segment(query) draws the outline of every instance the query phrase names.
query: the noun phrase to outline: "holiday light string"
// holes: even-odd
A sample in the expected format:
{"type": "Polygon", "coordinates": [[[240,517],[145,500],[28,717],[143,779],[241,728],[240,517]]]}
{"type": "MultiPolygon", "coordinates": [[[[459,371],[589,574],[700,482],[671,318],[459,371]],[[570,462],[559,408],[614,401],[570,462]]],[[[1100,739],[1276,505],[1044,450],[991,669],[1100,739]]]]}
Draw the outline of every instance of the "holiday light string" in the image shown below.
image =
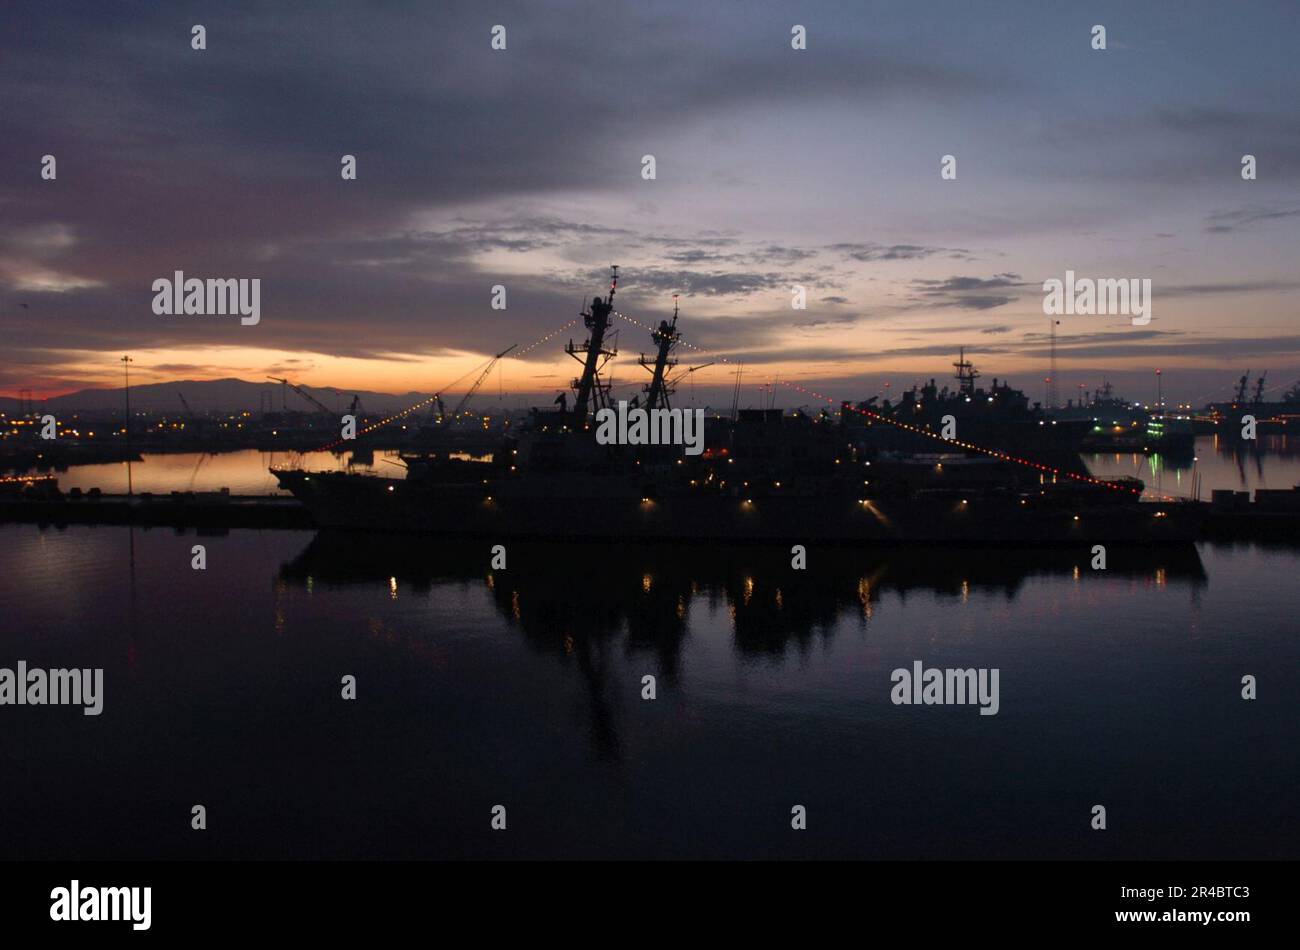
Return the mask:
{"type": "MultiPolygon", "coordinates": [[[[1026,466],[1054,476],[1064,476],[1077,481],[1118,491],[1128,492],[1140,496],[1142,491],[1112,482],[1062,470],[1031,460],[955,439],[946,439],[931,430],[912,425],[849,403],[844,405],[849,410],[872,419],[940,442],[983,454],[993,458],[1026,466]]],[[[778,380],[780,384],[834,406],[838,403],[831,398],[786,380],[778,380]]],[[[680,339],[681,344],[711,357],[721,362],[739,365],[705,348],[680,339]]],[[[649,330],[644,324],[625,314],[615,311],[616,315],[637,326],[649,330]]],[[[1171,500],[1173,496],[1162,496],[1171,500]]]]}
{"type": "MultiPolygon", "coordinates": [[[[679,344],[708,356],[718,362],[730,365],[741,365],[704,347],[692,343],[679,337],[678,342],[679,344]]],[[[619,311],[614,311],[615,315],[632,324],[653,334],[657,330],[619,311]]]]}
{"type": "MultiPolygon", "coordinates": [[[[875,420],[886,423],[910,432],[969,450],[981,453],[1000,460],[1017,463],[1056,476],[1061,475],[1081,482],[1140,495],[1141,491],[1107,481],[1066,471],[996,450],[955,439],[946,439],[930,430],[895,420],[867,409],[855,407],[850,404],[842,404],[844,408],[875,420]]],[[[781,384],[832,405],[836,405],[835,400],[791,382],[781,380],[781,384]]]]}
{"type": "MultiPolygon", "coordinates": [[[[1061,476],[1086,484],[1141,495],[1142,491],[1108,481],[1063,470],[1029,459],[955,439],[946,439],[934,432],[849,403],[840,404],[830,397],[786,380],[778,380],[780,384],[833,406],[839,405],[864,417],[949,445],[955,446],[1003,461],[1021,465],[1056,477],[1061,476]]],[[[441,392],[390,416],[367,426],[358,432],[358,436],[365,435],[398,421],[434,402],[441,392]]],[[[574,319],[539,338],[519,351],[520,357],[577,324],[574,319]]],[[[730,365],[740,365],[726,357],[701,346],[679,338],[678,342],[685,347],[709,356],[718,362],[730,365]]],[[[620,311],[613,311],[614,315],[633,325],[653,334],[655,329],[620,311]]],[[[315,451],[328,451],[350,440],[338,439],[315,451]]],[[[1173,496],[1163,495],[1167,500],[1178,500],[1173,496]]],[[[471,374],[472,370],[460,379],[471,374]]]]}

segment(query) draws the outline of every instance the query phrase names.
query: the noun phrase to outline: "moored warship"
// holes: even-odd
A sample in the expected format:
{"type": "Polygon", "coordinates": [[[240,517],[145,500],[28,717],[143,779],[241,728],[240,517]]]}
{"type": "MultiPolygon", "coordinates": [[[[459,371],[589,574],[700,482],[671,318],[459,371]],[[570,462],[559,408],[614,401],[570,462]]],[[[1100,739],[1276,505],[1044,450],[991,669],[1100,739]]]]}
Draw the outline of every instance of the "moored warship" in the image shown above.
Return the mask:
{"type": "MultiPolygon", "coordinates": [[[[681,446],[602,444],[596,440],[596,413],[614,407],[604,367],[617,354],[607,339],[618,281],[616,267],[606,297],[595,297],[581,315],[588,339],[564,350],[583,366],[571,385],[574,400],[559,398],[557,408],[534,409],[526,426],[505,439],[488,458],[472,460],[441,455],[406,458],[407,478],[392,478],[354,473],[272,469],[280,485],[307,506],[319,526],[497,539],[804,542],[848,543],[1090,544],[1096,542],[1184,542],[1198,535],[1202,505],[1139,502],[1142,484],[1133,478],[1107,481],[1022,458],[995,442],[976,453],[973,441],[942,442],[949,464],[923,459],[917,470],[939,466],[932,479],[905,478],[907,456],[873,450],[853,438],[853,407],[845,403],[839,415],[739,409],[732,417],[707,420],[703,452],[687,456],[681,446]],[[981,454],[994,465],[956,463],[981,454]]],[[[671,411],[679,334],[676,310],[652,334],[656,353],[640,361],[651,373],[641,409],[671,411]]],[[[1025,451],[1026,431],[1050,429],[1028,414],[1016,428],[1015,452],[1025,451]]],[[[1014,391],[1004,387],[999,398],[1012,401],[1014,391]]],[[[996,430],[986,425],[981,434],[992,441],[996,430]]]]}
{"type": "Polygon", "coordinates": [[[856,405],[860,418],[846,417],[852,439],[875,449],[932,452],[934,447],[926,444],[930,433],[940,433],[949,419],[962,440],[1015,454],[1028,455],[1055,468],[1077,474],[1087,474],[1078,454],[1090,426],[1084,421],[1032,403],[1024,392],[994,378],[989,388],[978,385],[981,375],[962,348],[954,365],[956,388],[940,387],[932,377],[927,384],[905,391],[895,405],[888,400],[877,406],[874,398],[856,405]]]}

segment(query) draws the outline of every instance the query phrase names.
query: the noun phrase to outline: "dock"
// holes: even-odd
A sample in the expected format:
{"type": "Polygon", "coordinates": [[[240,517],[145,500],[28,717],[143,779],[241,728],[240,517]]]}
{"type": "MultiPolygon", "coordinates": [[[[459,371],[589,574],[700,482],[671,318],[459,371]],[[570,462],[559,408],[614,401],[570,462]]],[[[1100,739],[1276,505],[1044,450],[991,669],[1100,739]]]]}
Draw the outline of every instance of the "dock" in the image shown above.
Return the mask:
{"type": "Polygon", "coordinates": [[[109,494],[55,495],[44,497],[0,495],[0,523],[33,523],[45,525],[91,524],[157,526],[216,529],[245,528],[314,528],[314,523],[307,509],[292,497],[268,495],[234,495],[224,492],[176,492],[168,495],[141,493],[133,495],[109,494]]]}

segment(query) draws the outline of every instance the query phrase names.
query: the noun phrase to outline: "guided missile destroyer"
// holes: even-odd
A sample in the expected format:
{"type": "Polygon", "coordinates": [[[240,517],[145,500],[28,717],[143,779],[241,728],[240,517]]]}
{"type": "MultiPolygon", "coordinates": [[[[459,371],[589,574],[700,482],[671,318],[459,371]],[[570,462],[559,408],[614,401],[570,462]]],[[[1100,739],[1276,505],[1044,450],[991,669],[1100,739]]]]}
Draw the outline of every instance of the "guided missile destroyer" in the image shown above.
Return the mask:
{"type": "MultiPolygon", "coordinates": [[[[1198,536],[1203,505],[1139,502],[1142,484],[1133,479],[1105,481],[1032,462],[995,446],[983,451],[993,466],[949,464],[922,481],[902,476],[897,453],[875,456],[851,438],[847,403],[839,415],[741,409],[731,417],[707,419],[703,452],[688,456],[682,446],[602,444],[596,438],[598,412],[614,408],[604,368],[616,354],[608,339],[617,287],[617,267],[606,296],[594,298],[582,314],[587,340],[564,348],[583,368],[571,385],[573,401],[561,397],[555,409],[533,409],[529,424],[481,462],[434,456],[408,462],[407,478],[390,478],[354,473],[272,469],[281,486],[305,504],[320,527],[506,539],[514,538],[697,542],[724,541],[843,543],[1091,544],[1109,542],[1185,542],[1198,536]]],[[[640,409],[671,411],[680,336],[676,308],[652,333],[655,355],[639,360],[651,374],[640,409]]],[[[1024,451],[1022,429],[1017,427],[1015,451],[1024,451]]],[[[990,439],[994,430],[986,425],[980,434],[990,439]]],[[[972,455],[954,446],[956,458],[972,455]]]]}

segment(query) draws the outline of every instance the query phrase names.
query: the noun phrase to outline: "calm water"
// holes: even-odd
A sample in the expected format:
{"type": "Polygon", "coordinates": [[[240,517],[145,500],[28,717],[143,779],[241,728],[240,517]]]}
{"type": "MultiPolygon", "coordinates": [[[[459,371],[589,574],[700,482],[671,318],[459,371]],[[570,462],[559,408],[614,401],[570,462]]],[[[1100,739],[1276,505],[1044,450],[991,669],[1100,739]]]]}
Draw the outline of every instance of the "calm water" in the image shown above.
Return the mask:
{"type": "MultiPolygon", "coordinates": [[[[174,490],[214,491],[227,487],[235,494],[282,494],[273,475],[268,471],[272,467],[305,467],[312,470],[349,470],[350,454],[335,455],[327,452],[289,453],[272,453],[250,449],[224,453],[146,454],[142,461],[131,463],[131,481],[135,492],[169,493],[174,490]]],[[[107,493],[126,493],[128,481],[126,462],[74,466],[63,472],[56,473],[62,490],[78,487],[84,490],[96,487],[107,493]]],[[[405,476],[405,468],[397,462],[396,452],[376,451],[371,464],[350,466],[350,470],[378,474],[391,478],[405,476]]]]}
{"type": "Polygon", "coordinates": [[[1155,453],[1087,453],[1083,458],[1090,472],[1101,477],[1134,476],[1146,482],[1146,497],[1193,497],[1193,477],[1199,478],[1201,499],[1209,500],[1211,490],[1222,489],[1253,492],[1256,488],[1288,489],[1300,483],[1300,439],[1292,436],[1264,434],[1252,445],[1215,436],[1197,436],[1194,454],[1184,457],[1170,457],[1155,453]]]}
{"type": "MultiPolygon", "coordinates": [[[[1105,477],[1129,475],[1141,478],[1147,485],[1147,496],[1192,496],[1192,474],[1200,478],[1202,498],[1208,499],[1211,489],[1253,490],[1257,487],[1288,488],[1300,483],[1300,438],[1264,434],[1256,445],[1244,450],[1240,444],[1210,436],[1198,438],[1195,454],[1182,459],[1139,453],[1096,453],[1083,456],[1091,473],[1105,477]]],[[[351,456],[317,452],[296,455],[247,450],[209,455],[196,453],[149,455],[131,466],[134,490],[165,493],[175,490],[213,491],[228,486],[236,494],[280,494],[269,467],[300,465],[312,470],[349,469],[351,456]]],[[[57,475],[62,489],[99,487],[106,492],[126,492],[127,485],[126,463],[75,466],[57,475]]],[[[405,476],[394,452],[376,452],[371,463],[350,466],[353,471],[372,472],[389,478],[405,476]]]]}
{"type": "Polygon", "coordinates": [[[153,529],[0,526],[0,665],[105,667],[105,708],[98,719],[66,707],[0,707],[0,853],[5,857],[626,857],[1295,857],[1300,840],[1297,818],[1300,670],[1298,551],[1247,546],[1111,552],[1108,572],[1091,572],[1084,553],[810,550],[809,571],[793,572],[783,551],[510,545],[508,570],[489,572],[487,543],[405,544],[389,538],[244,531],[206,538],[153,529]],[[999,667],[1001,713],[981,718],[975,706],[892,706],[890,672],[916,660],[935,666],[999,667]],[[1109,831],[1089,831],[1090,807],[1108,806],[1109,831]],[[508,832],[489,830],[492,805],[508,806],[508,832]],[[190,806],[207,806],[209,830],[190,831],[190,806]],[[808,807],[808,831],[790,831],[791,805],[808,807]],[[207,545],[208,570],[190,570],[190,545],[207,545]],[[1259,676],[1259,700],[1240,699],[1244,673],[1259,676]],[[358,699],[339,698],[342,675],[357,676],[358,699]],[[641,678],[657,676],[658,699],[643,701],[641,678]]]}

